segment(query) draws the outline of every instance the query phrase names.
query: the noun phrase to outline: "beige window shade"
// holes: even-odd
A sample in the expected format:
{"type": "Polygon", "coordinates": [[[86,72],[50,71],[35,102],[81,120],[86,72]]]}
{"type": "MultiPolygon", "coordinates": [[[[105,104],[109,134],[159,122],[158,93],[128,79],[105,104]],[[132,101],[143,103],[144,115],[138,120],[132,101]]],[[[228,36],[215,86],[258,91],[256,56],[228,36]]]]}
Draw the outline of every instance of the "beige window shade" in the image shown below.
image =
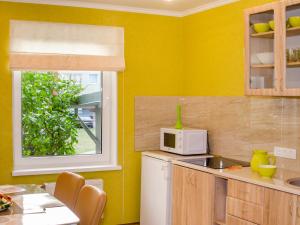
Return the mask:
{"type": "Polygon", "coordinates": [[[89,25],[57,23],[25,21],[18,21],[14,20],[10,22],[10,67],[14,70],[26,69],[33,70],[106,70],[120,71],[125,69],[124,52],[124,33],[123,28],[89,25]]]}

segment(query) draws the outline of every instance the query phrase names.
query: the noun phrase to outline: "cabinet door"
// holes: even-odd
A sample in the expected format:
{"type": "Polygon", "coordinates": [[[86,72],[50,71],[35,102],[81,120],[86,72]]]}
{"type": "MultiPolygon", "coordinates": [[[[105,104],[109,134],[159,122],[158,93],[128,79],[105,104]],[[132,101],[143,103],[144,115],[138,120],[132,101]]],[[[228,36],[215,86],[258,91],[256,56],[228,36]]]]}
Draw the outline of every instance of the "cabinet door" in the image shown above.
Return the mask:
{"type": "Polygon", "coordinates": [[[252,222],[256,224],[262,224],[263,218],[263,207],[259,205],[241,200],[229,197],[227,197],[227,214],[252,222]]]}
{"type": "Polygon", "coordinates": [[[297,197],[296,210],[296,225],[300,225],[300,196],[297,197]]]}
{"type": "Polygon", "coordinates": [[[281,19],[281,4],[277,2],[249,9],[245,11],[245,85],[245,95],[281,95],[281,84],[280,79],[282,75],[283,68],[282,57],[284,53],[282,46],[282,40],[281,35],[283,29],[279,29],[284,22],[281,19]],[[254,24],[267,23],[273,20],[276,28],[275,31],[271,30],[263,30],[266,32],[259,32],[258,28],[253,26],[254,24]]]}
{"type": "Polygon", "coordinates": [[[283,2],[282,13],[282,21],[288,21],[287,26],[282,27],[283,32],[283,49],[286,49],[286,54],[283,54],[283,73],[282,86],[284,96],[300,96],[300,27],[296,26],[293,22],[289,22],[289,18],[295,16],[300,16],[300,0],[290,0],[283,2]]]}
{"type": "Polygon", "coordinates": [[[295,225],[296,219],[296,204],[297,196],[295,195],[279,191],[265,188],[264,207],[264,225],[295,225]]]}
{"type": "Polygon", "coordinates": [[[165,161],[146,156],[142,156],[142,165],[141,188],[141,202],[140,221],[141,225],[171,225],[169,215],[170,217],[169,201],[170,197],[169,182],[169,172],[171,172],[171,167],[170,163],[165,161]]]}
{"type": "Polygon", "coordinates": [[[213,220],[214,181],[214,176],[210,174],[195,170],[175,165],[173,168],[173,190],[172,205],[173,225],[211,225],[213,220]]]}
{"type": "Polygon", "coordinates": [[[252,184],[245,182],[234,180],[230,179],[228,182],[228,196],[242,200],[243,200],[250,203],[254,203],[259,205],[263,205],[264,188],[260,186],[252,184]]]}

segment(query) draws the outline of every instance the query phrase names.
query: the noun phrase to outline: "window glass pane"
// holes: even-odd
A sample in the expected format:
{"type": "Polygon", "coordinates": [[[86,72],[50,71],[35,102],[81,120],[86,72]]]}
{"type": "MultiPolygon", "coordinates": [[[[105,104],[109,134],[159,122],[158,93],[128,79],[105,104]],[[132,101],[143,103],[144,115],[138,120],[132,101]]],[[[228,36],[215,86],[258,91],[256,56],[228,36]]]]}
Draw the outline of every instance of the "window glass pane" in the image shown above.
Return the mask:
{"type": "Polygon", "coordinates": [[[275,84],[275,77],[274,56],[277,50],[274,44],[274,32],[270,31],[264,32],[259,32],[257,26],[262,23],[267,23],[270,21],[274,21],[274,10],[270,10],[263,12],[258,13],[250,15],[250,31],[249,29],[250,37],[250,78],[249,83],[250,89],[273,89],[275,84]]]}
{"type": "Polygon", "coordinates": [[[81,154],[97,154],[101,153],[102,92],[102,72],[96,72],[34,72],[22,71],[22,78],[22,149],[23,157],[36,156],[57,156],[81,154]]]}
{"type": "Polygon", "coordinates": [[[89,83],[92,84],[96,84],[97,82],[98,77],[97,74],[90,74],[89,77],[89,83]]]}
{"type": "Polygon", "coordinates": [[[299,29],[293,20],[293,17],[295,17],[299,16],[300,10],[300,4],[293,4],[293,5],[286,7],[286,18],[287,22],[286,33],[286,66],[285,83],[284,81],[285,87],[283,88],[290,89],[296,89],[300,88],[300,75],[299,77],[300,71],[300,36],[299,29]]]}

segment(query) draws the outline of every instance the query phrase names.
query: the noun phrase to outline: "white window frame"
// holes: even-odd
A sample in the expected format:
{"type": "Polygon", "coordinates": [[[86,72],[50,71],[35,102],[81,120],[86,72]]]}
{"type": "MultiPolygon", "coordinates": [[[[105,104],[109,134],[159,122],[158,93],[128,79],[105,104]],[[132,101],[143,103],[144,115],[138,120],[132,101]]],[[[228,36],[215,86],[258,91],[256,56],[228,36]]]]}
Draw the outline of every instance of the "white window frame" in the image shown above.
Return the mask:
{"type": "Polygon", "coordinates": [[[117,163],[117,82],[117,72],[103,72],[103,82],[102,125],[102,150],[102,154],[84,155],[61,156],[31,157],[22,157],[22,121],[21,98],[21,71],[13,71],[13,138],[14,160],[14,168],[12,174],[14,176],[42,174],[50,174],[59,173],[63,171],[82,172],[96,171],[113,170],[119,170],[122,168],[117,163]]]}

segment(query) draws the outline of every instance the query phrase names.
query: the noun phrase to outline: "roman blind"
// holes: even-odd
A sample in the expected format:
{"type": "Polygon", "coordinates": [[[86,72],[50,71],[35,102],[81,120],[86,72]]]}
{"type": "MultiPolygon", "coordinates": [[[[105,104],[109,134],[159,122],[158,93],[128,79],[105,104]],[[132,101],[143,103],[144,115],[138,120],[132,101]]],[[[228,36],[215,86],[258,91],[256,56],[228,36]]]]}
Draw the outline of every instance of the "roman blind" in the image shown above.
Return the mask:
{"type": "Polygon", "coordinates": [[[125,69],[124,50],[124,30],[120,27],[115,27],[77,24],[57,23],[13,20],[10,23],[10,68],[13,70],[91,70],[114,71],[121,71],[125,69]]]}

